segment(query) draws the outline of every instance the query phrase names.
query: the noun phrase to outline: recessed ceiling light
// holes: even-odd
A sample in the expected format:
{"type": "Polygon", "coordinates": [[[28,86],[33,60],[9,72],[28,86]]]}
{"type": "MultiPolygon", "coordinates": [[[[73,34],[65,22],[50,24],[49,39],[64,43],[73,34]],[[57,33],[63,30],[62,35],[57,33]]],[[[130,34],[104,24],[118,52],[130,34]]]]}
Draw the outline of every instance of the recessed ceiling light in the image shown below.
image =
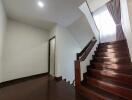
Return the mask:
{"type": "Polygon", "coordinates": [[[41,9],[42,8],[44,7],[44,3],[42,1],[38,1],[38,5],[41,9]]]}

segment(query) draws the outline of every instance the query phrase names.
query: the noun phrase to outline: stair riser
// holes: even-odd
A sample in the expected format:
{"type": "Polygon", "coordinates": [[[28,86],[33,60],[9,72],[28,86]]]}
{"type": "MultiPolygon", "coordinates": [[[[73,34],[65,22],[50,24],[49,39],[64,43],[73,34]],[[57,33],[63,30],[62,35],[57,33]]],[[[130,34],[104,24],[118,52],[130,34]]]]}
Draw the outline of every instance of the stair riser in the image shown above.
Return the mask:
{"type": "Polygon", "coordinates": [[[114,45],[99,45],[98,48],[119,48],[124,47],[122,48],[126,48],[128,47],[124,44],[116,44],[114,45]]]}
{"type": "Polygon", "coordinates": [[[99,44],[101,45],[112,45],[116,44],[127,43],[127,41],[126,40],[122,40],[120,41],[116,41],[104,43],[99,44]]]}
{"type": "Polygon", "coordinates": [[[92,60],[90,64],[92,65],[90,66],[96,66],[97,67],[102,66],[100,67],[104,67],[108,68],[106,67],[116,69],[122,69],[120,70],[125,69],[131,69],[132,67],[132,65],[124,64],[109,64],[97,63],[93,61],[92,60]]]}
{"type": "Polygon", "coordinates": [[[129,54],[125,53],[101,53],[97,52],[95,55],[97,56],[95,57],[112,57],[110,58],[115,57],[117,58],[118,57],[129,57],[129,54]]]}
{"type": "Polygon", "coordinates": [[[93,59],[99,60],[97,59],[103,60],[105,60],[108,61],[106,60],[110,61],[121,60],[127,60],[131,61],[130,58],[131,57],[99,57],[93,56],[93,59]],[[114,59],[115,59],[116,60],[114,60],[114,59]]]}
{"type": "Polygon", "coordinates": [[[87,84],[93,85],[99,88],[111,93],[115,95],[117,95],[121,97],[128,98],[126,99],[131,99],[132,97],[132,91],[128,89],[124,88],[109,84],[105,83],[105,82],[90,78],[87,78],[87,84]]]}
{"type": "Polygon", "coordinates": [[[108,98],[100,95],[96,93],[91,90],[85,89],[85,87],[80,87],[82,88],[78,90],[79,93],[84,96],[88,98],[88,100],[108,100],[108,98]]]}
{"type": "Polygon", "coordinates": [[[85,73],[84,78],[86,79],[85,82],[86,85],[87,81],[87,76],[92,78],[93,78],[106,82],[113,84],[116,84],[123,87],[125,88],[126,87],[128,89],[132,89],[132,85],[128,84],[125,83],[117,80],[115,80],[111,78],[105,76],[99,75],[101,76],[97,75],[93,75],[89,73],[87,73],[87,75],[85,73]],[[120,84],[121,85],[119,85],[119,84],[120,84]]]}
{"type": "Polygon", "coordinates": [[[115,64],[111,65],[107,65],[99,63],[93,63],[92,61],[91,65],[92,67],[101,68],[105,68],[110,69],[117,70],[121,69],[119,70],[127,70],[132,69],[132,66],[128,65],[117,65],[115,64]]]}
{"type": "Polygon", "coordinates": [[[95,70],[97,71],[93,70],[88,70],[88,74],[91,76],[95,77],[99,76],[107,78],[111,78],[109,79],[120,82],[124,84],[126,84],[130,86],[131,86],[132,82],[132,76],[128,75],[130,76],[127,75],[115,73],[108,71],[107,72],[99,71],[95,70]]]}
{"type": "Polygon", "coordinates": [[[102,55],[102,53],[105,54],[121,54],[122,56],[122,52],[124,54],[129,54],[129,52],[125,50],[125,53],[123,50],[117,51],[98,51],[98,50],[94,53],[97,54],[101,53],[102,55]]]}
{"type": "Polygon", "coordinates": [[[122,41],[122,43],[120,40],[119,42],[113,43],[102,43],[98,45],[101,46],[121,46],[122,45],[127,46],[127,42],[122,41]]]}
{"type": "Polygon", "coordinates": [[[91,60],[90,63],[100,63],[109,65],[114,64],[121,64],[126,65],[127,63],[127,65],[132,63],[130,62],[124,62],[126,61],[119,62],[115,62],[105,61],[101,61],[91,60]]]}
{"type": "MultiPolygon", "coordinates": [[[[127,100],[123,98],[112,94],[103,90],[96,87],[92,85],[88,84],[87,85],[87,80],[85,85],[84,83],[83,85],[89,90],[87,91],[92,90],[97,94],[99,94],[99,96],[103,97],[105,100],[127,100]]],[[[91,100],[97,100],[95,99],[99,100],[100,99],[94,98],[88,98],[91,100]]],[[[88,95],[88,97],[93,96],[92,93],[91,95],[88,95]]],[[[95,98],[97,95],[94,96],[95,98]]],[[[85,74],[86,74],[86,73],[85,72],[85,74]]]]}
{"type": "Polygon", "coordinates": [[[119,49],[119,50],[123,48],[126,49],[128,49],[128,46],[116,45],[112,46],[114,45],[110,45],[106,46],[98,46],[97,49],[119,49]]]}
{"type": "Polygon", "coordinates": [[[96,63],[99,64],[97,63],[104,65],[112,65],[112,67],[119,67],[116,65],[119,65],[123,67],[127,65],[131,65],[131,63],[121,62],[115,62],[117,63],[109,62],[98,62],[94,60],[92,60],[91,59],[90,64],[94,63],[95,65],[96,63]]]}
{"type": "Polygon", "coordinates": [[[110,45],[103,45],[99,44],[98,48],[100,49],[101,48],[127,48],[128,46],[124,43],[120,44],[110,45]]]}
{"type": "Polygon", "coordinates": [[[120,49],[98,49],[97,52],[122,52],[127,51],[128,53],[127,49],[122,49],[124,48],[120,49]]]}
{"type": "Polygon", "coordinates": [[[92,67],[87,67],[87,71],[90,69],[88,68],[99,70],[105,70],[112,71],[118,73],[122,73],[132,75],[132,69],[125,69],[123,70],[119,69],[115,69],[109,68],[98,66],[99,67],[95,66],[90,66],[92,67]]]}
{"type": "Polygon", "coordinates": [[[129,64],[130,62],[130,61],[126,59],[122,60],[124,59],[118,60],[111,60],[113,59],[109,60],[107,60],[103,59],[105,60],[101,59],[94,59],[95,62],[105,63],[109,62],[107,63],[124,63],[129,64]]]}
{"type": "Polygon", "coordinates": [[[98,62],[114,62],[112,63],[117,62],[126,62],[130,63],[131,62],[129,57],[127,58],[110,58],[112,59],[108,58],[105,58],[101,57],[103,58],[99,57],[94,57],[93,59],[98,62]]]}

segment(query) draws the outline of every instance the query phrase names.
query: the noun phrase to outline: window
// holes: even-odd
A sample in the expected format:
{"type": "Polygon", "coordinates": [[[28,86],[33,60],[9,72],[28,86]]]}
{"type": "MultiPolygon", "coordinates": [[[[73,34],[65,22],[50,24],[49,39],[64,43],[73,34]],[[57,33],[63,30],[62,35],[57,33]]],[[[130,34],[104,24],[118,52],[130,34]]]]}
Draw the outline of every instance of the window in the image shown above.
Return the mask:
{"type": "Polygon", "coordinates": [[[100,40],[103,44],[103,42],[109,42],[117,40],[116,39],[116,25],[113,19],[106,6],[103,7],[94,12],[94,14],[93,14],[95,22],[100,32],[100,40]]]}

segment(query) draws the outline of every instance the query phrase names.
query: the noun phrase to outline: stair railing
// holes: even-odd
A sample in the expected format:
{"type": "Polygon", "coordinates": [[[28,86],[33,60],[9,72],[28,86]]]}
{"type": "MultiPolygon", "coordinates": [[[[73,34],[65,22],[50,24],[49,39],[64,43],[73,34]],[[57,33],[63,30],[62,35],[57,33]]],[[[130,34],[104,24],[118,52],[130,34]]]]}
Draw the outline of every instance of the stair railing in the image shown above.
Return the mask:
{"type": "Polygon", "coordinates": [[[95,37],[94,36],[91,40],[80,53],[77,53],[77,57],[75,63],[75,86],[77,90],[80,90],[81,86],[81,72],[80,63],[85,60],[94,46],[97,41],[95,37]]]}

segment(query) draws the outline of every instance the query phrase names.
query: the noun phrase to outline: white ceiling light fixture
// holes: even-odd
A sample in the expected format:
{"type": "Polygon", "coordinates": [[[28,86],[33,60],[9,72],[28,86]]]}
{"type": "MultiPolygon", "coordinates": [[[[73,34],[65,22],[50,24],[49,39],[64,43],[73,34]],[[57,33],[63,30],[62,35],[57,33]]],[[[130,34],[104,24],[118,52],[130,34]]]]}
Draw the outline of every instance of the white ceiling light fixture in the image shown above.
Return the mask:
{"type": "Polygon", "coordinates": [[[42,8],[44,7],[44,3],[42,1],[38,1],[38,5],[41,9],[42,8]]]}

